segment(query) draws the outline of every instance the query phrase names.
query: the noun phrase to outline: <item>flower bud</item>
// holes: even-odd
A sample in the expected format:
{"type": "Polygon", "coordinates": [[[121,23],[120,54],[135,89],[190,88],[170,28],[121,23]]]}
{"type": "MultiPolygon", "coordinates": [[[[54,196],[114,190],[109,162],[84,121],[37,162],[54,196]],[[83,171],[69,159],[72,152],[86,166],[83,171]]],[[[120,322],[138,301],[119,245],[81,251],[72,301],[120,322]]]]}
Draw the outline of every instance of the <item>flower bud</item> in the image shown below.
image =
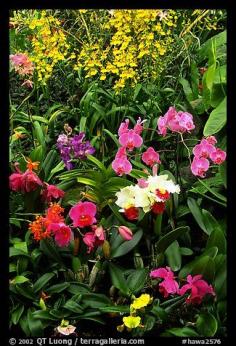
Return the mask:
{"type": "Polygon", "coordinates": [[[120,235],[123,239],[127,241],[132,239],[133,238],[133,234],[131,230],[132,229],[127,228],[129,227],[124,226],[120,226],[118,230],[120,235]]]}
{"type": "Polygon", "coordinates": [[[105,240],[102,246],[102,250],[105,258],[108,259],[110,256],[110,245],[108,241],[106,240],[105,240]]]}

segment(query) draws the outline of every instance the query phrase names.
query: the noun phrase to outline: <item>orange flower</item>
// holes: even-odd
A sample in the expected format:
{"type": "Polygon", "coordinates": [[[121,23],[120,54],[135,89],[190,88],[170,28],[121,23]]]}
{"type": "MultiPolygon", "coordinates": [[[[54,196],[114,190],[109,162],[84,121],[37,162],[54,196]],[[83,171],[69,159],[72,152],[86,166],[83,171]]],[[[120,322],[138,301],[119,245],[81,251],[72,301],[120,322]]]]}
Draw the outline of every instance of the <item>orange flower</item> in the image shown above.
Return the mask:
{"type": "Polygon", "coordinates": [[[55,223],[57,223],[64,222],[64,218],[61,214],[64,212],[64,208],[62,208],[59,204],[55,203],[51,203],[49,208],[47,209],[46,216],[46,224],[55,223]]]}
{"type": "Polygon", "coordinates": [[[34,239],[38,241],[42,239],[49,238],[51,235],[51,231],[48,230],[46,226],[45,220],[46,219],[41,216],[37,216],[35,221],[31,222],[29,226],[30,231],[33,233],[34,239]]]}
{"type": "Polygon", "coordinates": [[[27,159],[27,168],[32,171],[33,170],[38,170],[39,163],[40,163],[39,161],[33,162],[32,163],[31,159],[27,159]]]}

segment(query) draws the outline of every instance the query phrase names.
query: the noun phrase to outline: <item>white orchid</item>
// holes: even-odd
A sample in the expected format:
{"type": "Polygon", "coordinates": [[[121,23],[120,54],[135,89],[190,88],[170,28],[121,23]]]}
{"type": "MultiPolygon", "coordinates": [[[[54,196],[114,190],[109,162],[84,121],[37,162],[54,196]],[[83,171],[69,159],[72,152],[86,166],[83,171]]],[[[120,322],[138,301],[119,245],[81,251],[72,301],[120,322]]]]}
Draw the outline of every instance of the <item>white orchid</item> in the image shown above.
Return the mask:
{"type": "Polygon", "coordinates": [[[145,213],[149,211],[155,202],[163,202],[162,196],[158,196],[156,192],[158,189],[161,194],[170,193],[179,193],[180,189],[179,185],[175,184],[172,180],[168,179],[168,175],[156,175],[152,176],[149,176],[146,181],[149,184],[145,187],[140,187],[138,184],[129,186],[123,188],[118,192],[116,194],[117,199],[116,204],[121,207],[120,212],[124,212],[124,210],[131,207],[142,208],[145,213]]]}

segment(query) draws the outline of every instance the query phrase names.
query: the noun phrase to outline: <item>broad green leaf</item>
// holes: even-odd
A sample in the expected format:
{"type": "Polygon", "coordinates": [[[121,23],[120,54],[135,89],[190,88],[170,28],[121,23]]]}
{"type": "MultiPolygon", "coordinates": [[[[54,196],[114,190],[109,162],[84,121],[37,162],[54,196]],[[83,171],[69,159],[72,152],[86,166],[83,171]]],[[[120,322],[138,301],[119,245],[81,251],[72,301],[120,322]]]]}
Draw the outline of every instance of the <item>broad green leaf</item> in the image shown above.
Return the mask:
{"type": "Polygon", "coordinates": [[[226,106],[227,98],[225,97],[223,101],[212,111],[205,125],[203,132],[204,136],[208,136],[213,135],[217,133],[225,126],[226,122],[226,106]]]}
{"type": "Polygon", "coordinates": [[[209,232],[206,227],[204,223],[204,219],[201,211],[195,199],[194,199],[190,197],[187,199],[187,203],[190,210],[196,221],[201,229],[207,234],[209,234],[209,232]]]}
{"type": "Polygon", "coordinates": [[[91,155],[87,155],[87,159],[97,165],[100,170],[106,174],[106,169],[103,163],[93,156],[91,155]]]}
{"type": "Polygon", "coordinates": [[[109,268],[111,279],[112,284],[124,294],[127,295],[131,294],[130,293],[130,291],[128,287],[127,282],[125,279],[124,274],[122,269],[112,263],[109,263],[109,268]]]}
{"type": "Polygon", "coordinates": [[[42,322],[38,319],[34,317],[30,309],[28,309],[27,319],[29,328],[31,333],[31,336],[42,336],[43,334],[43,327],[42,322]]]}
{"type": "Polygon", "coordinates": [[[217,247],[213,247],[204,251],[203,254],[197,257],[192,261],[186,264],[180,271],[178,276],[181,279],[185,278],[188,274],[192,274],[193,271],[195,267],[199,267],[199,263],[202,264],[202,258],[204,264],[207,263],[208,258],[214,259],[216,256],[218,252],[218,248],[217,247]],[[207,257],[207,259],[204,258],[207,257]]]}
{"type": "Polygon", "coordinates": [[[210,313],[208,312],[204,312],[199,315],[196,321],[196,328],[199,334],[204,337],[210,337],[214,336],[217,331],[218,325],[216,318],[210,313]]]}
{"type": "Polygon", "coordinates": [[[168,233],[159,240],[156,245],[156,249],[158,253],[164,253],[167,248],[178,238],[183,235],[191,229],[187,226],[181,226],[172,231],[168,233]]]}
{"type": "Polygon", "coordinates": [[[191,337],[196,337],[200,335],[193,329],[189,327],[184,327],[182,328],[175,328],[167,329],[166,331],[161,334],[161,336],[171,336],[186,337],[190,336],[191,337]]]}
{"type": "Polygon", "coordinates": [[[29,279],[24,276],[18,275],[20,276],[16,276],[11,282],[13,284],[21,284],[27,281],[29,281],[29,279]]]}
{"type": "Polygon", "coordinates": [[[180,249],[178,241],[175,241],[166,249],[165,254],[167,258],[168,265],[170,266],[173,271],[178,271],[181,267],[182,260],[181,255],[180,249]]]}
{"type": "Polygon", "coordinates": [[[82,177],[78,177],[77,179],[77,183],[78,181],[79,183],[87,185],[96,187],[97,186],[97,182],[92,180],[92,179],[82,177]]]}
{"type": "Polygon", "coordinates": [[[23,304],[19,306],[11,312],[11,319],[14,325],[17,325],[24,311],[24,306],[23,304]]]}
{"type": "Polygon", "coordinates": [[[220,228],[216,228],[216,229],[212,231],[209,237],[206,245],[206,249],[208,249],[214,246],[218,248],[218,253],[226,254],[226,239],[224,234],[220,228]]]}
{"type": "Polygon", "coordinates": [[[186,97],[189,102],[193,101],[195,98],[193,94],[193,92],[191,88],[190,84],[186,79],[182,78],[179,81],[179,82],[183,87],[184,92],[186,97]]]}
{"type": "Polygon", "coordinates": [[[227,166],[225,161],[224,163],[219,166],[219,171],[222,178],[222,180],[224,184],[225,188],[227,188],[227,166]]]}
{"type": "Polygon", "coordinates": [[[34,284],[33,289],[35,293],[39,291],[43,288],[45,287],[45,285],[56,275],[53,273],[46,273],[40,277],[34,284]]]}
{"type": "Polygon", "coordinates": [[[137,269],[132,273],[128,276],[127,280],[127,284],[131,292],[135,295],[141,290],[143,289],[147,278],[147,273],[148,275],[147,269],[143,268],[139,269],[137,269]]]}
{"type": "Polygon", "coordinates": [[[118,247],[114,249],[111,253],[111,258],[116,258],[125,255],[133,249],[139,242],[143,234],[143,232],[140,228],[134,235],[132,239],[123,243],[118,247]]]}
{"type": "Polygon", "coordinates": [[[71,300],[69,300],[65,303],[63,307],[66,309],[75,313],[83,313],[83,307],[76,302],[70,299],[71,300]]]}
{"type": "Polygon", "coordinates": [[[46,292],[47,294],[51,294],[60,293],[66,289],[70,286],[70,283],[68,282],[63,282],[65,283],[56,284],[47,288],[46,292]]]}
{"type": "Polygon", "coordinates": [[[205,226],[209,236],[215,229],[219,229],[221,228],[220,225],[214,217],[208,210],[202,209],[202,214],[205,226]]]}
{"type": "Polygon", "coordinates": [[[111,301],[105,294],[91,293],[84,293],[86,294],[82,294],[82,298],[81,301],[83,304],[83,306],[94,308],[96,309],[101,307],[105,307],[111,305],[111,301]]]}
{"type": "Polygon", "coordinates": [[[97,308],[103,313],[129,313],[130,311],[130,306],[126,305],[127,306],[115,306],[111,305],[113,306],[109,306],[97,308]]]}

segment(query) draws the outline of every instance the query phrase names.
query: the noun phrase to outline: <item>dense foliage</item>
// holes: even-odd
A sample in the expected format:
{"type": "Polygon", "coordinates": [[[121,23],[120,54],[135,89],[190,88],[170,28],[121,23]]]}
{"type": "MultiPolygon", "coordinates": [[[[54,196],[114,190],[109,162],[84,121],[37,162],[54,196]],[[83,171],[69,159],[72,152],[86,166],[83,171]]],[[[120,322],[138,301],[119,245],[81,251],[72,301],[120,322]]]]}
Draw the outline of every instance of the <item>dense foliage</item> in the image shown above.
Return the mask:
{"type": "Polygon", "coordinates": [[[226,12],[219,10],[13,10],[10,19],[10,185],[10,275],[11,333],[26,336],[42,336],[78,334],[85,336],[226,336],[226,122],[226,12]]]}

